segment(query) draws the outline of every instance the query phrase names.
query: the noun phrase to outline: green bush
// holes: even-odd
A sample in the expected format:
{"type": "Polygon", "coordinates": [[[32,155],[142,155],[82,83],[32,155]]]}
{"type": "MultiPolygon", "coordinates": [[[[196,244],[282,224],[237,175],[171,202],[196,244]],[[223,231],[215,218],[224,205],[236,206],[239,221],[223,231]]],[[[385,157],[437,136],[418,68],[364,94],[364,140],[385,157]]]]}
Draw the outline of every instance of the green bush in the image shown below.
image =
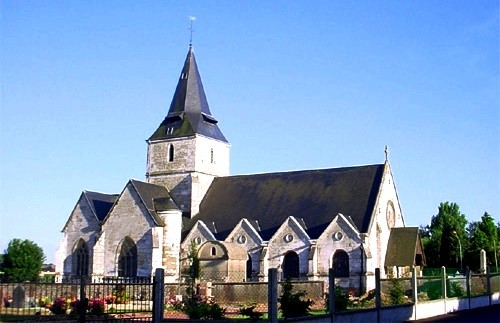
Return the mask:
{"type": "Polygon", "coordinates": [[[464,297],[466,294],[459,282],[455,281],[451,281],[447,280],[448,295],[446,296],[451,297],[464,297]]]}
{"type": "Polygon", "coordinates": [[[242,306],[239,311],[240,314],[244,316],[248,316],[250,319],[254,320],[258,320],[262,318],[263,314],[263,313],[260,312],[256,312],[255,309],[257,305],[253,305],[249,306],[242,306]]]}
{"type": "Polygon", "coordinates": [[[405,290],[404,289],[404,284],[402,280],[394,279],[393,278],[390,282],[389,296],[391,301],[391,304],[395,305],[399,305],[404,303],[405,290]]]}
{"type": "Polygon", "coordinates": [[[419,289],[422,292],[428,293],[427,294],[429,300],[434,300],[442,298],[443,291],[442,290],[442,284],[440,280],[435,280],[433,281],[429,281],[423,284],[419,289]]]}
{"type": "Polygon", "coordinates": [[[304,291],[292,292],[293,286],[288,278],[283,285],[283,292],[279,299],[280,307],[283,317],[288,318],[296,317],[305,316],[309,314],[310,308],[313,303],[313,301],[309,299],[305,300],[301,299],[308,294],[304,291]]]}
{"type": "MultiPolygon", "coordinates": [[[[342,311],[347,310],[348,306],[350,305],[350,301],[349,296],[342,288],[336,285],[334,288],[334,291],[335,311],[342,311]]],[[[329,309],[329,293],[324,293],[325,299],[325,308],[328,313],[329,309]]]]}
{"type": "Polygon", "coordinates": [[[180,302],[175,305],[175,309],[179,310],[183,312],[188,315],[190,319],[220,319],[224,318],[225,312],[225,308],[223,308],[213,300],[206,300],[202,298],[198,295],[195,295],[187,300],[186,302],[180,302]]]}

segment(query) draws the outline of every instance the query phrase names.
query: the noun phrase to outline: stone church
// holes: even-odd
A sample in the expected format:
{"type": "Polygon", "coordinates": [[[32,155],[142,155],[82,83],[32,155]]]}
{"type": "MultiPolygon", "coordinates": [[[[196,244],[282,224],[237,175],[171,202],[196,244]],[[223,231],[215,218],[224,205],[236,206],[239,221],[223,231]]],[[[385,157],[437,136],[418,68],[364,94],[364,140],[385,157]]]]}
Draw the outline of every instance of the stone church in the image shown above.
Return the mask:
{"type": "Polygon", "coordinates": [[[145,181],[129,180],[119,194],[107,194],[83,190],[62,231],[63,237],[56,254],[57,281],[80,276],[105,277],[126,277],[151,276],[156,268],[165,268],[166,282],[180,282],[182,269],[189,265],[187,255],[193,246],[197,249],[206,279],[228,281],[266,281],[268,268],[277,268],[282,278],[310,280],[326,280],[331,267],[342,286],[363,291],[374,288],[374,269],[381,268],[382,275],[398,275],[400,267],[424,265],[425,261],[417,228],[406,228],[390,165],[387,159],[381,164],[335,168],[233,176],[229,175],[230,146],[208,104],[192,47],[190,45],[167,116],[147,140],[147,172],[145,181]]]}

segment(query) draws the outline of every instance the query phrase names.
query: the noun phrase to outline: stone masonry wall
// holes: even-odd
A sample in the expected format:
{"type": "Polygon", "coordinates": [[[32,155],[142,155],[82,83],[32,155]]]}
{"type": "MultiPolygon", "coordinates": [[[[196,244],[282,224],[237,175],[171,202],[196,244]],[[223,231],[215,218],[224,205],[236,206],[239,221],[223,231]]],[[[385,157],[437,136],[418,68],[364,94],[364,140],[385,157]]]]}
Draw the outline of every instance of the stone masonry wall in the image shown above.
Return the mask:
{"type": "Polygon", "coordinates": [[[199,205],[215,176],[225,176],[229,175],[229,144],[212,139],[197,135],[192,137],[180,138],[169,140],[157,141],[149,143],[148,152],[148,182],[165,186],[183,212],[191,212],[192,217],[199,212],[199,205]],[[168,153],[171,145],[174,150],[173,161],[169,161],[168,153]]]}
{"type": "Polygon", "coordinates": [[[118,274],[117,263],[117,258],[123,239],[128,236],[133,240],[137,247],[137,276],[150,276],[153,272],[151,251],[153,247],[152,229],[155,225],[151,217],[135,191],[129,183],[105,222],[102,229],[106,234],[104,237],[104,276],[115,276],[118,274]]]}
{"type": "Polygon", "coordinates": [[[82,194],[65,227],[63,240],[64,246],[61,245],[56,255],[56,271],[61,275],[71,275],[73,270],[72,265],[72,253],[78,241],[82,238],[87,244],[89,255],[89,274],[92,267],[93,249],[96,237],[100,229],[99,223],[92,211],[87,201],[82,194]]]}

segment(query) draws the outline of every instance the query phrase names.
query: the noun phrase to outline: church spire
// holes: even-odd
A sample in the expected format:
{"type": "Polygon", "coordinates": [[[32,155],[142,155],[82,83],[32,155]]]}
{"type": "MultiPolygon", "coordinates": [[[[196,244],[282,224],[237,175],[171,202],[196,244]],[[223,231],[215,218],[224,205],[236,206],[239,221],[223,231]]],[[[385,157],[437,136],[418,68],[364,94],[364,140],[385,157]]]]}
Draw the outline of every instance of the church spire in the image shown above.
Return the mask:
{"type": "Polygon", "coordinates": [[[211,114],[204,90],[191,43],[178,82],[167,116],[149,139],[150,140],[156,140],[182,137],[200,134],[224,142],[228,142],[217,125],[217,121],[211,114]]]}

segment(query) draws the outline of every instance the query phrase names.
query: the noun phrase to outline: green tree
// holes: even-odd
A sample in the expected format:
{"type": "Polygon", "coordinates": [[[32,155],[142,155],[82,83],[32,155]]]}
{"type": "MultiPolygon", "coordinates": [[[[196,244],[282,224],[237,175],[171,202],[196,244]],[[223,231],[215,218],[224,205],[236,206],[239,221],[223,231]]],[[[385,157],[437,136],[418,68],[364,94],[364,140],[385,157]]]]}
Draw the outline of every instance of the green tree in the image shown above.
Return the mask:
{"type": "Polygon", "coordinates": [[[424,246],[427,262],[429,267],[438,267],[442,266],[451,267],[460,267],[462,261],[464,251],[467,247],[466,227],[467,221],[464,215],[460,212],[458,204],[454,203],[444,202],[439,205],[438,210],[438,214],[432,217],[428,232],[429,237],[424,246]]]}
{"type": "Polygon", "coordinates": [[[485,212],[480,221],[476,221],[469,224],[467,230],[470,243],[466,253],[467,253],[467,263],[470,267],[475,269],[479,268],[480,254],[480,250],[483,249],[486,251],[487,259],[487,266],[495,266],[495,247],[498,247],[498,229],[492,216],[485,212]]]}
{"type": "Polygon", "coordinates": [[[2,271],[4,272],[4,276],[9,282],[36,281],[41,270],[45,257],[43,250],[35,243],[29,240],[14,239],[9,242],[7,250],[5,250],[4,260],[2,266],[2,271]]]}
{"type": "Polygon", "coordinates": [[[200,263],[198,255],[198,250],[195,243],[192,241],[188,255],[189,267],[185,268],[183,274],[184,272],[185,281],[188,285],[187,290],[188,294],[192,297],[194,297],[196,292],[196,284],[197,280],[201,277],[201,270],[200,263]]]}

